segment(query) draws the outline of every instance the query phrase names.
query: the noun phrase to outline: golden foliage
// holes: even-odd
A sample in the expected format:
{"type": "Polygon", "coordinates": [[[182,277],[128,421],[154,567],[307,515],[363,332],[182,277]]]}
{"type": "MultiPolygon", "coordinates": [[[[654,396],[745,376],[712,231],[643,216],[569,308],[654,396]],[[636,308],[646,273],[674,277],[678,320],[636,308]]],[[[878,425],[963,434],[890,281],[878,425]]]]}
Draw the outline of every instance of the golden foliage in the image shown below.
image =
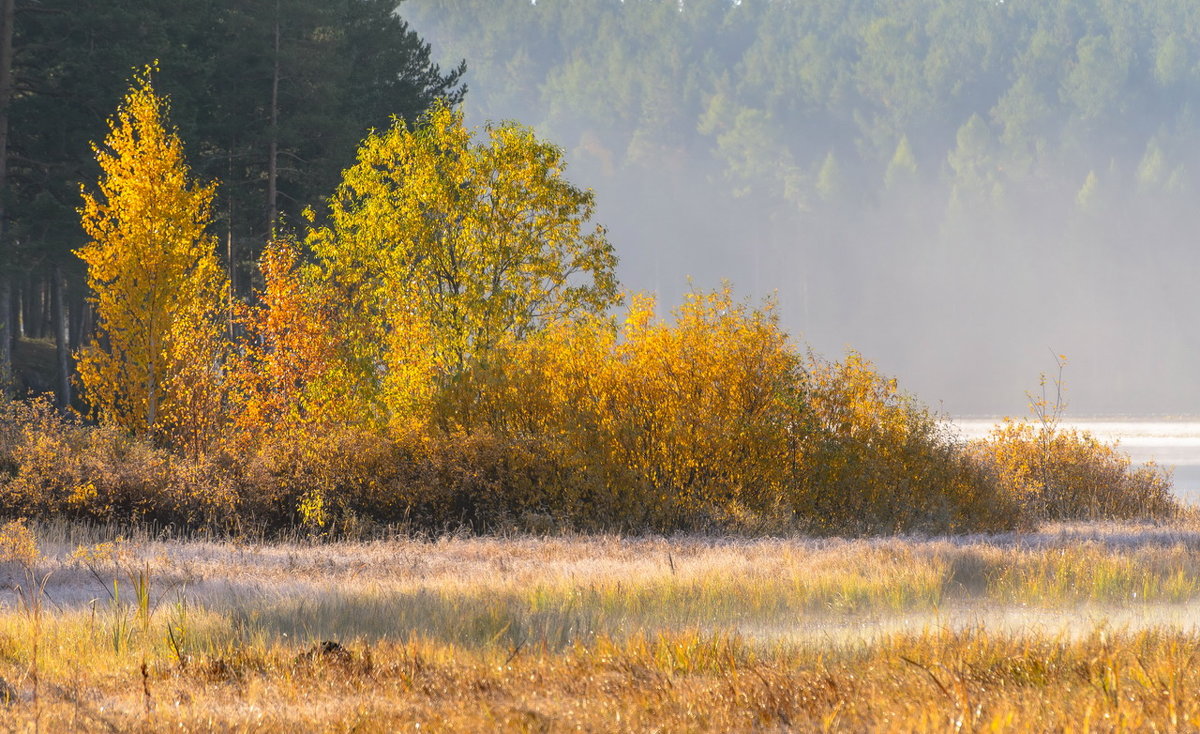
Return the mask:
{"type": "Polygon", "coordinates": [[[506,345],[485,362],[477,363],[441,394],[439,424],[452,433],[489,433],[509,445],[516,475],[525,479],[523,494],[510,498],[515,509],[566,515],[586,524],[676,526],[710,522],[736,506],[745,505],[762,514],[775,509],[782,500],[788,475],[796,464],[804,421],[803,375],[772,312],[749,309],[724,291],[691,295],[669,323],[655,318],[653,298],[635,297],[619,334],[610,322],[593,318],[552,326],[526,340],[506,345]]]}
{"type": "Polygon", "coordinates": [[[38,562],[41,557],[36,538],[27,525],[25,518],[9,521],[0,526],[0,563],[16,563],[26,568],[31,568],[38,562]]]}
{"type": "Polygon", "coordinates": [[[1013,520],[991,475],[966,455],[933,417],[855,353],[839,364],[801,357],[790,344],[770,307],[761,311],[736,302],[727,288],[713,293],[692,293],[670,322],[657,319],[651,298],[635,297],[621,329],[596,318],[550,328],[532,338],[502,347],[487,362],[474,365],[439,395],[438,424],[451,435],[487,435],[507,447],[505,470],[511,479],[502,505],[519,514],[534,511],[559,515],[584,526],[723,527],[803,527],[823,533],[999,527],[1013,520]]]}
{"type": "Polygon", "coordinates": [[[338,305],[333,314],[345,359],[342,379],[357,383],[359,393],[376,400],[364,409],[385,413],[383,422],[405,421],[428,407],[431,379],[449,379],[472,360],[486,360],[493,347],[507,339],[520,339],[542,327],[606,308],[616,300],[615,257],[602,228],[587,229],[593,208],[593,194],[574,187],[560,176],[564,165],[561,149],[536,139],[531,130],[512,123],[486,128],[479,143],[472,142],[473,131],[464,126],[461,112],[437,104],[413,130],[398,122],[386,132],[369,134],[331,201],[328,226],[316,229],[308,237],[326,293],[338,305]]]}
{"type": "Polygon", "coordinates": [[[900,389],[894,379],[883,378],[862,355],[852,351],[841,363],[810,358],[811,391],[809,395],[815,426],[803,482],[803,503],[819,529],[828,531],[891,532],[918,529],[945,532],[1002,527],[1012,522],[1012,515],[990,474],[964,454],[938,418],[900,389]]]}
{"type": "Polygon", "coordinates": [[[326,420],[329,406],[319,402],[321,381],[328,378],[335,361],[329,307],[305,278],[294,242],[280,238],[268,244],[258,262],[265,286],[259,293],[258,306],[240,308],[238,321],[245,333],[240,354],[231,361],[229,380],[233,397],[233,424],[235,429],[260,438],[265,432],[282,432],[299,425],[326,420]]]}
{"type": "Polygon", "coordinates": [[[1175,503],[1172,498],[1169,473],[1152,464],[1135,467],[1127,456],[1088,433],[1060,427],[1055,423],[1006,420],[983,439],[973,443],[972,450],[981,460],[996,468],[1003,490],[1021,507],[1022,515],[1034,521],[1072,519],[1154,517],[1172,513],[1175,503]]]}
{"type": "Polygon", "coordinates": [[[101,420],[137,434],[160,433],[197,451],[217,429],[220,418],[221,316],[226,289],[224,275],[216,260],[214,239],[206,232],[215,185],[192,182],[178,135],[166,125],[167,103],[154,92],[149,68],[138,77],[112,120],[103,146],[94,146],[102,172],[98,195],[83,191],[82,223],[90,241],[76,252],[88,267],[88,284],[97,317],[97,338],[78,353],[78,368],[86,399],[101,420]]]}

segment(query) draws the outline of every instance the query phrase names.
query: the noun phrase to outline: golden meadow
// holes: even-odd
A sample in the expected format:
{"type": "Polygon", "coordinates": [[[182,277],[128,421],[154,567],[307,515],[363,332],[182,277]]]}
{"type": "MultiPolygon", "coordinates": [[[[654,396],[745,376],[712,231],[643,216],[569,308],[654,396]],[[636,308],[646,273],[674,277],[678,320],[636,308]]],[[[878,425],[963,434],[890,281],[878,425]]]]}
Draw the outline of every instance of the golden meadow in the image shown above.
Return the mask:
{"type": "Polygon", "coordinates": [[[0,529],[1,570],[12,585],[0,597],[0,725],[10,730],[281,731],[1191,731],[1200,725],[1195,614],[1200,598],[1200,531],[1192,520],[1169,524],[1049,524],[1039,531],[965,537],[848,539],[576,536],[450,536],[333,543],[175,540],[75,523],[9,524],[0,529]]]}

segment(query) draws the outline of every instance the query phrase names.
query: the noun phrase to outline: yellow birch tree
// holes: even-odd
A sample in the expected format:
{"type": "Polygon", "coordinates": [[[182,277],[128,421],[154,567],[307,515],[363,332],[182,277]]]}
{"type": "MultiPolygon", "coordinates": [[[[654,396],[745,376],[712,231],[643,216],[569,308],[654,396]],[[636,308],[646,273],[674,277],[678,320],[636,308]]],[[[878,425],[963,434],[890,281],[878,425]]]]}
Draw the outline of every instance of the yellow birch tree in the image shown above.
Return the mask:
{"type": "Polygon", "coordinates": [[[360,147],[356,164],[347,170],[330,203],[329,224],[312,232],[307,240],[342,312],[337,330],[358,373],[392,415],[417,410],[432,381],[452,379],[472,362],[484,358],[504,340],[519,340],[545,326],[604,311],[617,300],[615,256],[602,227],[589,225],[594,205],[592,192],[573,187],[562,175],[564,163],[561,149],[537,139],[530,129],[512,122],[486,127],[478,137],[464,123],[461,111],[437,103],[414,129],[399,121],[387,131],[370,134],[360,147]]]}
{"type": "Polygon", "coordinates": [[[227,292],[225,275],[217,260],[215,239],[207,232],[216,185],[193,181],[178,134],[168,124],[168,102],[154,92],[150,66],[136,79],[110,123],[104,144],[92,146],[102,171],[97,194],[82,189],[81,221],[90,241],[75,253],[87,264],[87,280],[97,317],[97,336],[77,354],[79,375],[87,401],[100,420],[138,434],[153,433],[191,447],[199,446],[213,433],[219,419],[223,304],[227,292]]]}

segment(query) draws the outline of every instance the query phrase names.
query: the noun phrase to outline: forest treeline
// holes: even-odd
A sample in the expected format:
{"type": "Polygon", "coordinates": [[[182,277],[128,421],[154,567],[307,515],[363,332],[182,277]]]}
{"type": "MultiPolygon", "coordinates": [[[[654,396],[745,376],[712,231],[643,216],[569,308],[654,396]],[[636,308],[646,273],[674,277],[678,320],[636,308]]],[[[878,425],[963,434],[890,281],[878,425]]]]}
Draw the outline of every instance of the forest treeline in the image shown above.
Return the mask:
{"type": "Polygon", "coordinates": [[[0,339],[0,364],[15,344],[25,386],[69,392],[69,356],[92,326],[75,249],[83,242],[76,216],[78,186],[97,175],[89,143],[98,139],[130,69],[157,58],[196,172],[221,181],[213,211],[238,296],[252,293],[254,264],[271,221],[298,222],[303,207],[329,195],[366,129],[386,127],[392,113],[410,121],[436,97],[464,102],[472,119],[519,119],[561,145],[581,178],[604,194],[605,221],[620,237],[625,282],[679,301],[689,275],[708,288],[727,278],[755,296],[777,290],[783,323],[829,353],[851,343],[956,411],[1009,413],[1034,373],[1028,343],[1072,354],[1078,408],[1095,411],[1188,412],[1200,399],[1188,375],[1200,349],[1174,335],[1185,327],[1198,251],[1192,244],[1196,128],[1191,108],[1197,82],[1197,11],[1191,3],[875,1],[832,3],[705,0],[427,2],[382,0],[14,1],[8,113],[0,285],[10,340],[0,339]],[[437,42],[436,54],[412,29],[437,42]]]}
{"type": "Polygon", "coordinates": [[[97,180],[99,170],[91,146],[106,136],[106,121],[124,92],[132,70],[158,58],[162,70],[156,81],[173,102],[173,120],[190,142],[189,161],[200,178],[222,180],[212,204],[212,234],[220,238],[223,264],[238,297],[251,293],[255,262],[267,235],[276,224],[297,221],[303,208],[331,191],[367,129],[389,126],[393,116],[414,121],[436,98],[459,102],[464,94],[462,65],[443,71],[430,60],[430,49],[395,11],[393,0],[127,0],[2,0],[0,11],[0,128],[6,136],[0,150],[0,372],[6,372],[12,348],[17,347],[18,387],[57,391],[60,402],[70,402],[71,356],[91,335],[95,320],[86,300],[83,268],[72,252],[86,241],[78,217],[80,185],[97,180]]]}
{"type": "Polygon", "coordinates": [[[537,0],[409,0],[404,13],[444,58],[470,57],[468,111],[475,119],[517,117],[560,143],[612,208],[601,213],[621,240],[628,282],[675,296],[687,289],[684,273],[709,287],[725,276],[759,296],[777,289],[784,323],[827,352],[851,343],[956,412],[1001,413],[1016,411],[1019,396],[1051,349],[1072,355],[1075,408],[1086,411],[1186,413],[1200,406],[1200,393],[1190,375],[1200,354],[1184,333],[1200,253],[1193,244],[1200,138],[1194,107],[1200,85],[1200,5],[1172,0],[1130,3],[1101,0],[848,0],[844,2],[689,0],[537,0]]]}
{"type": "Polygon", "coordinates": [[[1189,2],[1120,3],[1103,0],[1028,1],[938,0],[815,2],[784,0],[603,0],[596,2],[481,0],[447,3],[411,0],[404,12],[448,54],[469,54],[477,87],[469,105],[489,117],[520,104],[524,120],[614,167],[691,165],[690,161],[715,160],[730,194],[758,191],[798,210],[867,204],[912,181],[940,182],[955,206],[969,207],[981,201],[1022,206],[1051,196],[1051,207],[1098,206],[1105,196],[1139,193],[1187,197],[1198,180],[1194,100],[1200,86],[1200,8],[1189,2]]]}
{"type": "Polygon", "coordinates": [[[257,264],[262,282],[253,299],[234,298],[212,228],[217,184],[196,178],[149,67],[136,77],[95,152],[101,175],[84,193],[80,216],[89,241],[74,252],[85,263],[97,333],[77,354],[83,397],[97,426],[64,417],[43,400],[4,403],[0,424],[0,512],[10,516],[59,516],[234,531],[248,527],[344,533],[379,523],[404,523],[411,528],[803,531],[823,533],[958,532],[1018,527],[1049,519],[1164,516],[1176,510],[1167,473],[1140,466],[1088,436],[1059,430],[1051,413],[1037,425],[1008,423],[980,442],[964,445],[932,414],[854,352],[834,363],[803,352],[781,328],[770,304],[756,309],[724,290],[692,293],[666,318],[652,296],[630,295],[622,310],[613,246],[593,219],[594,195],[565,179],[563,151],[514,121],[471,130],[459,109],[439,99],[412,125],[401,119],[368,134],[321,210],[305,208],[299,227],[271,232],[257,264]]]}

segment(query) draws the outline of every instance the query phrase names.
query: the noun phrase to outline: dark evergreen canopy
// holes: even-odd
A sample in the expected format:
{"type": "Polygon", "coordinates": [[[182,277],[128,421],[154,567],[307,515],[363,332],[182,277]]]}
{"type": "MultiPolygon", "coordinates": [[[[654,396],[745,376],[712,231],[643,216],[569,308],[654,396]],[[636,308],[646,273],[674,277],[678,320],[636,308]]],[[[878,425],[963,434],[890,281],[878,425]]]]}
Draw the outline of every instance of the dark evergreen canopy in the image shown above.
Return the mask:
{"type": "Polygon", "coordinates": [[[0,324],[30,336],[48,335],[51,294],[61,284],[60,271],[71,281],[72,345],[86,329],[80,273],[71,251],[84,243],[77,215],[81,183],[97,180],[91,143],[105,138],[106,122],[136,71],[156,62],[155,85],[170,97],[172,122],[179,128],[192,169],[202,179],[221,181],[215,212],[238,291],[248,293],[250,265],[279,217],[286,224],[332,191],[342,169],[352,163],[356,146],[369,129],[389,125],[393,116],[412,121],[436,99],[462,100],[465,64],[444,73],[430,58],[430,48],[397,13],[397,0],[0,0],[12,4],[12,98],[8,107],[7,184],[2,192],[4,229],[0,249],[0,324]]]}

